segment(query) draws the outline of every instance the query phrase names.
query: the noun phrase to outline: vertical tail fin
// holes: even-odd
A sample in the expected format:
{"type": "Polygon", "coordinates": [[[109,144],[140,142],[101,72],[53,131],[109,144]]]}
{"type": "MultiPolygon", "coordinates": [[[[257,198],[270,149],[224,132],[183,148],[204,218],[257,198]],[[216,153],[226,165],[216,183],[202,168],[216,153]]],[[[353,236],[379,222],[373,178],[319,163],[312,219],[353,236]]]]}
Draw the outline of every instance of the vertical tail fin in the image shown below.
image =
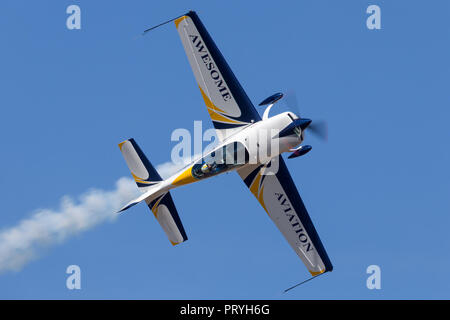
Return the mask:
{"type": "Polygon", "coordinates": [[[145,192],[145,189],[156,184],[162,180],[161,176],[157,172],[152,165],[140,148],[136,142],[132,138],[119,143],[119,147],[121,151],[131,173],[137,185],[141,191],[145,192]]]}

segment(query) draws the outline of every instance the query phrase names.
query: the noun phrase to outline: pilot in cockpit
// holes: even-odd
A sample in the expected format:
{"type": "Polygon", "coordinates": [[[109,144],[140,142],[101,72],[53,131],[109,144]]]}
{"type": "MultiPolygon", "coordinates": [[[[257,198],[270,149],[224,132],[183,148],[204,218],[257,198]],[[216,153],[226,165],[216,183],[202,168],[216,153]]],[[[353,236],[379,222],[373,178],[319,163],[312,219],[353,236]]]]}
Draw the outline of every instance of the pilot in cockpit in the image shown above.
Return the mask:
{"type": "Polygon", "coordinates": [[[202,173],[204,173],[205,174],[210,172],[212,168],[212,165],[208,163],[204,163],[201,168],[202,173]]]}
{"type": "Polygon", "coordinates": [[[214,163],[204,163],[201,167],[201,172],[204,174],[211,173],[215,173],[219,171],[219,168],[216,162],[212,162],[214,163]]]}

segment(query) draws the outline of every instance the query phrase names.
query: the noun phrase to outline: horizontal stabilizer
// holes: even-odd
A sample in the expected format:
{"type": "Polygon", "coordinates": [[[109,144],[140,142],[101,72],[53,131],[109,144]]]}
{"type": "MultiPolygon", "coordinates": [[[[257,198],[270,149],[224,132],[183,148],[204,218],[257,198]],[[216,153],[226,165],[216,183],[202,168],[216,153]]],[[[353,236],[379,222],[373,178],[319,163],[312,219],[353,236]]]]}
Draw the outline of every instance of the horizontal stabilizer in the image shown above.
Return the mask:
{"type": "Polygon", "coordinates": [[[149,190],[137,198],[131,201],[122,208],[119,212],[122,212],[145,200],[148,206],[155,216],[168,238],[170,242],[174,245],[184,242],[188,239],[172,198],[169,192],[166,192],[156,196],[154,190],[149,190]]]}
{"type": "Polygon", "coordinates": [[[148,202],[148,206],[155,216],[168,238],[172,245],[176,245],[185,241],[188,239],[172,198],[169,192],[167,192],[158,197],[152,201],[148,202]]]}
{"type": "Polygon", "coordinates": [[[143,192],[147,191],[149,188],[155,185],[162,180],[162,179],[158,173],[154,168],[137,143],[131,138],[120,143],[119,147],[130,171],[140,191],[143,192]]]}

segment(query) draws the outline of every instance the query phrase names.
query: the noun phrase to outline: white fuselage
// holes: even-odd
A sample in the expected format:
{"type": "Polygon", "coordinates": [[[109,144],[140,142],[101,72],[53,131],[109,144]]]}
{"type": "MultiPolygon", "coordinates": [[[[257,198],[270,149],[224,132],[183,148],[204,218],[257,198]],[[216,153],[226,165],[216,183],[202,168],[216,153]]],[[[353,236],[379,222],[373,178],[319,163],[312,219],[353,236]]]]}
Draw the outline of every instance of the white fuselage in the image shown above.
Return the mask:
{"type": "Polygon", "coordinates": [[[249,152],[250,159],[248,164],[266,163],[272,158],[289,151],[299,145],[303,141],[303,136],[291,135],[280,138],[278,138],[278,133],[294,121],[292,120],[298,118],[296,115],[290,112],[285,112],[255,123],[240,131],[226,139],[218,148],[224,144],[228,144],[233,141],[237,141],[243,143],[249,152]]]}
{"type": "Polygon", "coordinates": [[[160,194],[176,187],[202,180],[205,178],[238,169],[248,165],[263,164],[282,153],[289,151],[303,142],[303,132],[299,135],[294,134],[285,136],[279,138],[278,133],[292,123],[298,117],[291,112],[285,112],[251,124],[234,134],[231,134],[208,154],[215,152],[226,146],[236,142],[244,145],[248,152],[248,159],[240,165],[227,167],[222,171],[199,179],[193,175],[193,167],[206,157],[196,159],[189,165],[154,187],[154,193],[155,197],[160,194]]]}

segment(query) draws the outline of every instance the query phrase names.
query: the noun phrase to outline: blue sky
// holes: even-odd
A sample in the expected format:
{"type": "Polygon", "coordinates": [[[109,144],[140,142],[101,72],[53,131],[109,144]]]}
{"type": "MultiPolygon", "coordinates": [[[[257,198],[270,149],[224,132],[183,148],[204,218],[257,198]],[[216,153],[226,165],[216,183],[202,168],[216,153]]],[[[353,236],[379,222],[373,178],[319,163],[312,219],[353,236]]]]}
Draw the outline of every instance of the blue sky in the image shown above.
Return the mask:
{"type": "MultiPolygon", "coordinates": [[[[170,160],[172,130],[179,128],[193,130],[194,120],[201,120],[205,129],[212,125],[173,24],[142,37],[138,35],[146,28],[192,9],[196,10],[255,105],[274,92],[295,90],[304,117],[328,120],[329,138],[328,144],[307,135],[306,142],[314,147],[308,155],[286,162],[333,263],[335,270],[284,295],[282,290],[308,277],[307,270],[236,174],[228,174],[174,190],[172,194],[190,240],[173,248],[145,204],[135,207],[112,223],[106,222],[44,250],[20,271],[0,274],[0,299],[89,299],[409,299],[450,298],[450,240],[448,235],[450,199],[449,99],[450,61],[450,2],[438,1],[208,1],[17,1],[0,3],[1,69],[0,88],[2,150],[0,188],[2,199],[0,230],[11,228],[40,208],[57,209],[64,194],[76,197],[92,188],[112,190],[118,178],[130,175],[116,144],[133,136],[155,166],[170,160]],[[82,267],[82,290],[66,289],[66,267],[74,263],[82,267]],[[81,7],[82,30],[67,30],[65,9],[73,3],[81,7]],[[382,30],[366,29],[366,9],[371,4],[380,5],[382,30]],[[366,289],[366,268],[373,264],[381,266],[381,290],[366,289]]],[[[287,110],[280,103],[271,112],[287,110]]]]}

